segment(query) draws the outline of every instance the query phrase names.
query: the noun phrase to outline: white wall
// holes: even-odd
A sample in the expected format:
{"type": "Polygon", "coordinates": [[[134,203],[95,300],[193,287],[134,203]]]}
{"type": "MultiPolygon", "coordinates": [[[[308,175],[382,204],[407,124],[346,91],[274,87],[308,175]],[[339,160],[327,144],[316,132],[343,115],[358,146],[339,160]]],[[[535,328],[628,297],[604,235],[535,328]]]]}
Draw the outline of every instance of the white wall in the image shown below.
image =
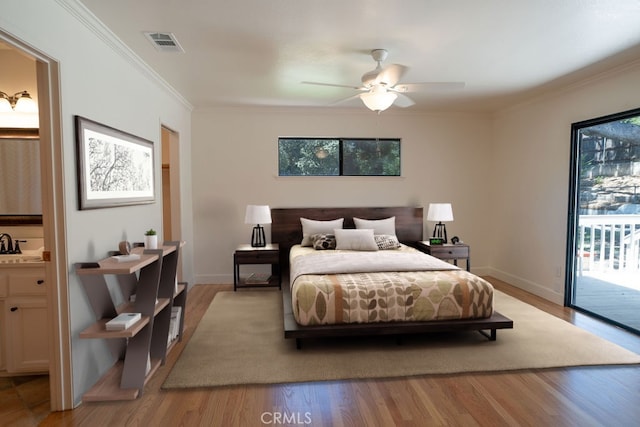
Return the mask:
{"type": "MultiPolygon", "coordinates": [[[[180,133],[181,155],[181,170],[189,172],[191,128],[189,106],[156,81],[132,58],[122,53],[117,43],[107,42],[108,38],[91,16],[83,13],[83,8],[72,1],[40,1],[26,0],[21,2],[3,1],[0,17],[0,30],[56,60],[60,65],[61,108],[62,113],[64,194],[66,213],[66,232],[63,237],[67,243],[71,313],[74,399],[77,403],[82,395],[111,365],[108,349],[101,340],[80,340],[77,334],[95,320],[83,288],[74,272],[74,263],[102,259],[122,240],[139,241],[143,239],[143,231],[151,227],[162,230],[161,176],[159,143],[161,123],[180,133]],[[156,203],[136,206],[79,211],[77,200],[74,115],[80,115],[155,142],[156,178],[156,203]]],[[[191,218],[190,178],[189,174],[182,176],[183,218],[191,218]]],[[[185,225],[182,237],[191,244],[191,225],[185,225]]],[[[190,282],[193,273],[191,264],[187,263],[184,272],[190,282]]],[[[191,260],[191,246],[187,246],[184,256],[191,260]]]]}
{"type": "Polygon", "coordinates": [[[570,87],[558,93],[548,95],[499,113],[495,116],[492,161],[492,208],[491,217],[492,237],[491,274],[562,305],[564,297],[565,257],[567,222],[571,136],[571,123],[637,108],[640,104],[640,60],[624,67],[570,87]]]}
{"type": "MultiPolygon", "coordinates": [[[[378,115],[363,108],[355,112],[336,109],[227,109],[193,112],[193,189],[194,211],[194,264],[197,283],[232,283],[232,254],[237,244],[249,243],[252,226],[243,224],[246,204],[267,204],[273,207],[423,206],[427,210],[429,202],[452,202],[455,221],[446,225],[449,236],[458,235],[473,246],[473,267],[488,266],[489,252],[487,221],[490,168],[489,145],[490,121],[486,116],[458,114],[418,114],[406,110],[399,114],[392,109],[378,115]],[[277,141],[279,136],[324,137],[401,137],[402,177],[277,177],[277,141]]],[[[425,237],[433,232],[432,223],[426,226],[425,237]]]]}

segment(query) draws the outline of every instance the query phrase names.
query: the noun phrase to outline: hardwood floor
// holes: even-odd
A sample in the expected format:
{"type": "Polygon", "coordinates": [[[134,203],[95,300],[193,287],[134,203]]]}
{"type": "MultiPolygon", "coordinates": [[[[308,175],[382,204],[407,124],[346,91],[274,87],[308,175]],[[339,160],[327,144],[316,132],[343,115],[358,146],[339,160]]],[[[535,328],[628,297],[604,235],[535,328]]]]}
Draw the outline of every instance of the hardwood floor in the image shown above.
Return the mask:
{"type": "MultiPolygon", "coordinates": [[[[623,366],[591,367],[478,374],[443,375],[377,380],[341,381],[263,386],[241,386],[164,392],[160,387],[217,291],[232,290],[231,286],[197,285],[190,291],[188,300],[186,338],[174,348],[165,364],[148,383],[142,397],[132,402],[86,403],[72,411],[50,413],[41,426],[112,426],[135,425],[164,426],[249,426],[272,425],[356,426],[430,426],[449,425],[480,426],[587,426],[636,426],[640,417],[640,366],[623,366]]],[[[604,337],[640,354],[640,337],[589,318],[570,309],[558,306],[489,277],[496,288],[548,312],[604,337]]]]}

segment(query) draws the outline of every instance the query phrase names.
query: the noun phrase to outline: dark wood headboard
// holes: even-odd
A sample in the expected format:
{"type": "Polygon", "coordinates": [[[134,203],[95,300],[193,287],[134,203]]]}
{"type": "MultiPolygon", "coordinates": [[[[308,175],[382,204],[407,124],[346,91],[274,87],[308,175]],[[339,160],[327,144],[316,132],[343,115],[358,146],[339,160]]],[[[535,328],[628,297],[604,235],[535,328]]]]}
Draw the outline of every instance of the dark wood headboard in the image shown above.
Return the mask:
{"type": "Polygon", "coordinates": [[[372,220],[389,218],[395,215],[396,234],[400,242],[414,247],[416,242],[423,239],[423,207],[385,207],[379,208],[357,207],[355,208],[291,208],[271,209],[272,222],[271,227],[271,242],[280,244],[280,267],[288,271],[289,253],[290,249],[293,245],[298,244],[302,241],[302,229],[300,217],[316,220],[330,220],[344,217],[344,228],[354,228],[353,217],[372,220]]]}

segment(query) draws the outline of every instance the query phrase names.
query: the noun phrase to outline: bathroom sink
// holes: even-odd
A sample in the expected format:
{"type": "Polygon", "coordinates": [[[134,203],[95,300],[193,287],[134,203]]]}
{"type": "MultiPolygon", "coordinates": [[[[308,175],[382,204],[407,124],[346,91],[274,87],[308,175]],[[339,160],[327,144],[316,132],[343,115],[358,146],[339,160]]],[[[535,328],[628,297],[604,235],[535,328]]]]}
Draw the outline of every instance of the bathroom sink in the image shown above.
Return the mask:
{"type": "Polygon", "coordinates": [[[0,254],[0,264],[13,263],[23,263],[38,262],[43,261],[41,257],[36,255],[14,254],[0,254]]]}

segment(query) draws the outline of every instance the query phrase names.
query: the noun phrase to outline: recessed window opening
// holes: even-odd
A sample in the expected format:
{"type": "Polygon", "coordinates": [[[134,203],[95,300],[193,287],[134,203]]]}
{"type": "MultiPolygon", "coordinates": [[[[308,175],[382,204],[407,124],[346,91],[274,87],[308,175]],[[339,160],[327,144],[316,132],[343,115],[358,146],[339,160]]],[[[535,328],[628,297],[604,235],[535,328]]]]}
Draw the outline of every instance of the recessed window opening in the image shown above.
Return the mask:
{"type": "Polygon", "coordinates": [[[278,138],[278,176],[401,176],[400,138],[315,138],[278,138]]]}

